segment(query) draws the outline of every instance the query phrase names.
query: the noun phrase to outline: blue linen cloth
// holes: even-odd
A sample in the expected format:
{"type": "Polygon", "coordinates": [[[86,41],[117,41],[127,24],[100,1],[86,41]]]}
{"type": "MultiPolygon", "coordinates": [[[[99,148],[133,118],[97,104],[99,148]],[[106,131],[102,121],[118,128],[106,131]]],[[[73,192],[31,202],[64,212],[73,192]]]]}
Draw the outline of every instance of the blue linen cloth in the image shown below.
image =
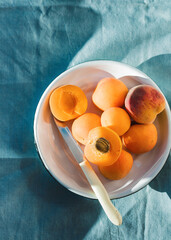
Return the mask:
{"type": "Polygon", "coordinates": [[[130,240],[134,239],[141,240],[166,240],[171,238],[171,156],[167,161],[161,172],[149,185],[133,195],[113,201],[115,205],[120,211],[123,217],[123,224],[119,227],[114,226],[107,218],[97,201],[81,197],[67,190],[55,180],[47,171],[38,157],[34,146],[33,131],[33,118],[38,101],[45,89],[54,78],[68,68],[79,63],[91,60],[105,59],[119,61],[132,65],[143,71],[152,78],[164,93],[170,105],[171,103],[171,2],[167,0],[131,0],[99,1],[79,0],[0,0],[0,7],[0,240],[57,240],[90,240],[103,239],[130,240]]]}

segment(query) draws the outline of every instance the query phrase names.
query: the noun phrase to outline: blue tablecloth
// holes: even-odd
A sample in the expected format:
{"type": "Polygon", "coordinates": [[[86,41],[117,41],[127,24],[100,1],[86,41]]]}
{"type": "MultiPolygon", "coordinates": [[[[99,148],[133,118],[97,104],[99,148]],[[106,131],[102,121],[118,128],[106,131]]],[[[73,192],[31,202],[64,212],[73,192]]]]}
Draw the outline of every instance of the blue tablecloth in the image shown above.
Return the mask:
{"type": "Polygon", "coordinates": [[[70,192],[53,179],[44,167],[35,150],[33,135],[33,118],[38,101],[44,90],[55,77],[68,68],[79,63],[91,60],[105,59],[119,61],[132,65],[143,71],[155,81],[164,93],[170,105],[171,103],[171,2],[167,0],[117,0],[113,1],[97,0],[79,0],[0,0],[0,7],[0,239],[5,240],[83,240],[99,239],[106,240],[111,239],[124,240],[141,239],[150,240],[167,240],[171,234],[171,156],[167,161],[161,172],[148,186],[131,196],[113,201],[123,216],[123,226],[117,227],[111,224],[96,200],[86,199],[70,192]]]}

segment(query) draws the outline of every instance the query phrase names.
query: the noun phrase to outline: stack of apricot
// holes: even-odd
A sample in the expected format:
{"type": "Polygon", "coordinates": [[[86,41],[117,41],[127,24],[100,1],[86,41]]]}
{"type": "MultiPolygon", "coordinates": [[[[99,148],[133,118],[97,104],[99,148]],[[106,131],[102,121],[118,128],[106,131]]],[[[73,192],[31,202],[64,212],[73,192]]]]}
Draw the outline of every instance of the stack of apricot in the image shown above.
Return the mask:
{"type": "Polygon", "coordinates": [[[92,95],[92,101],[97,107],[103,111],[101,116],[94,113],[86,112],[88,103],[85,93],[78,86],[70,85],[64,85],[54,90],[51,95],[49,101],[51,112],[56,119],[62,121],[66,121],[75,119],[72,124],[72,133],[74,138],[80,143],[84,145],[84,154],[88,161],[94,164],[97,164],[101,173],[107,178],[113,180],[117,180],[125,177],[131,169],[133,164],[133,160],[132,153],[137,154],[141,154],[152,150],[156,144],[157,140],[157,129],[153,123],[157,115],[165,109],[165,100],[163,95],[155,88],[149,85],[139,85],[134,87],[129,90],[125,84],[118,79],[112,78],[105,78],[99,81],[92,95]]]}

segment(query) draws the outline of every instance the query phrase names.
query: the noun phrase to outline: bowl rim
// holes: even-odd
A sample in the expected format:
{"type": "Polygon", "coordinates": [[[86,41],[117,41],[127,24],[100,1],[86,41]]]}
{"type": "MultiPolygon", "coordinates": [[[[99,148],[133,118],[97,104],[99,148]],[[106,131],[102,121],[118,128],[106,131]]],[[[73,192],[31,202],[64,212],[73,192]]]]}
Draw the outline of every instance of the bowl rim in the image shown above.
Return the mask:
{"type": "MultiPolygon", "coordinates": [[[[58,81],[65,76],[74,71],[85,67],[92,67],[98,64],[108,65],[109,64],[118,64],[129,68],[135,70],[141,74],[142,76],[142,74],[149,80],[151,84],[157,88],[163,95],[165,97],[161,90],[153,80],[143,72],[136,68],[128,64],[116,61],[108,60],[92,60],[94,61],[89,61],[80,63],[67,69],[56,77],[46,88],[40,98],[36,108],[33,122],[34,144],[39,157],[43,163],[46,169],[54,179],[58,181],[59,183],[72,192],[81,196],[84,197],[92,199],[97,199],[94,194],[87,194],[81,191],[72,189],[68,185],[64,183],[58,178],[53,173],[49,168],[47,165],[40,148],[37,133],[37,127],[38,117],[40,110],[49,91],[53,86],[58,81]]],[[[159,174],[163,167],[166,162],[170,152],[171,144],[171,117],[170,108],[166,98],[165,99],[166,105],[165,107],[166,113],[168,120],[168,135],[167,144],[166,146],[163,154],[160,158],[165,158],[162,162],[159,167],[159,170],[154,172],[151,177],[141,183],[141,185],[137,186],[138,183],[133,187],[134,189],[132,193],[129,189],[129,193],[123,195],[121,194],[117,197],[110,197],[111,200],[126,197],[135,193],[142,189],[146,186],[159,174]]]]}

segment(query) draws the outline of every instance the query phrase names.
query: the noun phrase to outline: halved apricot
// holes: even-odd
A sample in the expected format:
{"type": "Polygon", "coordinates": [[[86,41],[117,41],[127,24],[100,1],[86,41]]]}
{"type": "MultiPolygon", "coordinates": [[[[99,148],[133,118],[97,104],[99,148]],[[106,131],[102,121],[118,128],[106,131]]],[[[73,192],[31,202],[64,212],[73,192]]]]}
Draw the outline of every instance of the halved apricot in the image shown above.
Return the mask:
{"type": "Polygon", "coordinates": [[[116,132],[119,136],[123,135],[129,129],[131,124],[131,120],[128,114],[124,109],[117,107],[112,107],[114,108],[110,108],[104,111],[101,116],[101,122],[102,126],[110,128],[116,132]]]}
{"type": "Polygon", "coordinates": [[[111,107],[120,107],[124,105],[125,98],[128,92],[128,88],[127,87],[123,82],[118,79],[112,78],[105,78],[101,80],[100,80],[92,96],[92,100],[95,105],[103,111],[111,107]]]}
{"type": "Polygon", "coordinates": [[[133,160],[132,155],[124,150],[122,150],[120,155],[117,161],[111,165],[109,166],[99,166],[99,169],[103,176],[111,180],[118,180],[124,178],[129,173],[131,169],[133,164],[133,160]]]}
{"type": "Polygon", "coordinates": [[[117,133],[110,129],[105,127],[96,127],[89,132],[87,142],[84,149],[84,153],[86,158],[91,162],[98,165],[105,165],[105,166],[113,164],[119,157],[121,152],[122,146],[122,144],[120,138],[117,133]]]}
{"type": "Polygon", "coordinates": [[[96,115],[98,114],[90,113],[86,113],[75,119],[72,125],[72,134],[77,141],[83,144],[86,144],[89,131],[94,128],[102,125],[101,124],[100,116],[96,115]]]}
{"type": "Polygon", "coordinates": [[[49,100],[50,109],[52,113],[55,118],[61,121],[67,121],[75,118],[81,115],[86,111],[88,103],[87,100],[86,96],[82,90],[82,89],[77,86],[71,85],[65,85],[55,89],[52,93],[49,100]]]}

